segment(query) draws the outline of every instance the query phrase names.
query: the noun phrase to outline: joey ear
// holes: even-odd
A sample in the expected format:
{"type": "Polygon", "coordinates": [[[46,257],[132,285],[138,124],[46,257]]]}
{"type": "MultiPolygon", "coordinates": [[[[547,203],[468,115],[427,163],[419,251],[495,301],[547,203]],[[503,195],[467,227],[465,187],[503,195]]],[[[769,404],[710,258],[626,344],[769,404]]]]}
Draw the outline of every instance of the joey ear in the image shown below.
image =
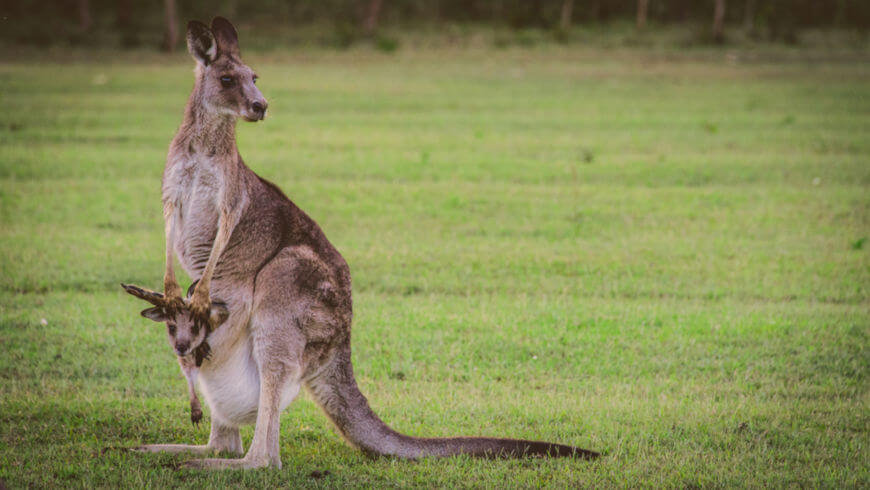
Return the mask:
{"type": "Polygon", "coordinates": [[[150,319],[156,322],[165,322],[168,318],[165,310],[161,307],[153,307],[141,311],[141,315],[146,318],[150,319]]]}
{"type": "Polygon", "coordinates": [[[161,306],[165,304],[165,298],[163,294],[158,292],[139,287],[138,286],[121,283],[122,288],[128,293],[134,296],[144,300],[156,306],[161,306]]]}
{"type": "Polygon", "coordinates": [[[187,28],[187,41],[188,49],[192,56],[200,63],[207,66],[217,58],[217,44],[211,30],[204,23],[197,21],[189,21],[187,28]]]}
{"type": "Polygon", "coordinates": [[[229,312],[225,304],[220,302],[212,302],[210,309],[210,316],[209,320],[213,328],[217,328],[224,322],[225,322],[229,315],[229,312]]]}
{"type": "Polygon", "coordinates": [[[195,290],[195,289],[199,282],[199,278],[198,280],[193,281],[189,287],[186,293],[186,298],[190,298],[195,290]]]}
{"type": "Polygon", "coordinates": [[[238,36],[237,32],[234,27],[227,19],[218,16],[213,19],[211,25],[211,31],[217,43],[219,52],[229,54],[239,55],[238,36]]]}

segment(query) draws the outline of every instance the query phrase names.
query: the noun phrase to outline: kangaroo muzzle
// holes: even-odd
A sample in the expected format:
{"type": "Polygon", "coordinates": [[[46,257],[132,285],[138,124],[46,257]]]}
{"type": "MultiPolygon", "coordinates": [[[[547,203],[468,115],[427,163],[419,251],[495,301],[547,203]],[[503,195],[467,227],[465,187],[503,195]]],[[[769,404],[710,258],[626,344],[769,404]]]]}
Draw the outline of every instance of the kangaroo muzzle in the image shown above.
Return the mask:
{"type": "Polygon", "coordinates": [[[251,111],[254,116],[253,120],[263,120],[265,117],[266,110],[268,106],[267,102],[264,98],[260,100],[254,101],[251,105],[251,111]]]}
{"type": "Polygon", "coordinates": [[[175,344],[175,349],[177,354],[182,356],[186,354],[190,347],[190,342],[186,341],[177,341],[175,344]]]}

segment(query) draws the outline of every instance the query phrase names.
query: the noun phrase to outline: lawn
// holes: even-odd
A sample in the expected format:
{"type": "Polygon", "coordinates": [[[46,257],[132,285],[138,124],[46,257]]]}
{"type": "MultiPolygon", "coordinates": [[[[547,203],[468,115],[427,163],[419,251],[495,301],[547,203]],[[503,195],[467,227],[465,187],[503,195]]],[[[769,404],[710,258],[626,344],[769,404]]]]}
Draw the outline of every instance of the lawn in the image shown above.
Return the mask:
{"type": "MultiPolygon", "coordinates": [[[[160,288],[164,254],[159,182],[167,149],[193,81],[189,57],[132,54],[0,63],[0,446],[0,484],[18,487],[419,486],[867,487],[870,482],[870,66],[865,59],[829,61],[702,50],[689,53],[549,47],[405,50],[389,56],[366,49],[249,54],[271,108],[266,122],[239,126],[239,147],[249,166],[278,185],[317,221],[350,264],[355,290],[354,363],[361,387],[377,413],[395,429],[417,436],[488,435],[550,440],[605,452],[597,463],[575,460],[369,459],[343,443],[307,394],[291,405],[281,420],[283,470],[207,472],[174,469],[185,457],[133,454],[122,449],[145,443],[206,443],[209,426],[190,426],[185,386],[162,329],[137,315],[142,305],[117,287],[120,281],[160,288]]],[[[253,430],[242,429],[246,448],[253,430]]]]}

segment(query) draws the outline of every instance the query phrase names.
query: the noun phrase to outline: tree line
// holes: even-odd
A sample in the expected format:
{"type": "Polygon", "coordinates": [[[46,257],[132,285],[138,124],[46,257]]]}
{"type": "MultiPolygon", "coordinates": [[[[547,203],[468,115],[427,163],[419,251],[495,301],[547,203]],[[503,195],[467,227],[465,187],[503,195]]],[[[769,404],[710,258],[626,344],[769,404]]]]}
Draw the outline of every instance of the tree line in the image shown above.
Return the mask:
{"type": "Polygon", "coordinates": [[[865,34],[870,24],[870,1],[866,0],[164,0],[160,2],[125,0],[44,0],[40,2],[5,2],[0,8],[3,28],[0,32],[0,38],[11,43],[45,45],[60,41],[84,42],[96,31],[116,34],[122,46],[136,46],[159,31],[164,49],[171,50],[179,45],[180,19],[197,18],[206,19],[219,14],[244,22],[339,25],[363,36],[373,36],[384,26],[407,27],[422,23],[453,23],[486,24],[515,29],[534,28],[567,31],[579,25],[588,25],[629,22],[638,30],[649,29],[651,25],[693,24],[707,28],[712,41],[724,41],[732,28],[762,39],[787,40],[802,28],[834,28],[855,29],[865,34]]]}

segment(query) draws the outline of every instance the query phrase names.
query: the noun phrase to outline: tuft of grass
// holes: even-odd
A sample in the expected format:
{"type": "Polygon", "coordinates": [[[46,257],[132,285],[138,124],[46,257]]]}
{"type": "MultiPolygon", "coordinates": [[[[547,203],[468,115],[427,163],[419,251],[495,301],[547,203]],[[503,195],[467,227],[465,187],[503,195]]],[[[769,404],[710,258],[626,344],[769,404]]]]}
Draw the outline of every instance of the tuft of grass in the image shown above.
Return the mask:
{"type": "Polygon", "coordinates": [[[865,245],[870,215],[869,64],[774,59],[727,63],[712,54],[600,52],[539,45],[531,35],[528,48],[487,49],[399,50],[386,57],[363,50],[246,54],[271,105],[267,121],[237,129],[241,152],[252,169],[276,183],[320,224],[351,265],[355,292],[354,364],[362,388],[376,412],[398,431],[424,437],[476,434],[551,440],[604,451],[601,461],[430,459],[414,462],[367,458],[343,443],[305,394],[281,418],[282,470],[208,473],[175,469],[188,457],[132,454],[123,449],[143,443],[205,443],[209,428],[189,425],[184,384],[162,331],[138,316],[140,305],[117,288],[120,280],[160,287],[163,252],[160,179],[167,144],[177,127],[191,82],[189,59],[146,55],[137,65],[129,55],[80,62],[24,61],[0,64],[0,392],[0,482],[9,487],[407,487],[869,487],[867,390],[870,371],[870,256],[865,245]]]}
{"type": "Polygon", "coordinates": [[[388,53],[392,53],[398,50],[401,43],[395,38],[382,35],[378,35],[374,40],[376,49],[382,52],[388,53]]]}

